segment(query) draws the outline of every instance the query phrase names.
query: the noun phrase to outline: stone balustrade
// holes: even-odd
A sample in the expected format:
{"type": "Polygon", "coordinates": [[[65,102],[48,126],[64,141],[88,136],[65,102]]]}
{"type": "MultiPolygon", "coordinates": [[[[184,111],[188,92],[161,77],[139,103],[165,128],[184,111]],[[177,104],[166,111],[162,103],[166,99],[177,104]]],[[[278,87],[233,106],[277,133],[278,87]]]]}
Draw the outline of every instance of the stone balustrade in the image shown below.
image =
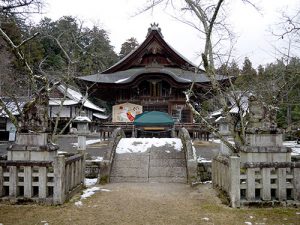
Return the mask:
{"type": "Polygon", "coordinates": [[[300,204],[300,162],[250,162],[242,163],[240,157],[233,156],[229,157],[223,157],[219,156],[213,159],[212,168],[213,186],[222,190],[228,194],[230,201],[231,207],[238,207],[255,203],[262,204],[300,204]]]}
{"type": "Polygon", "coordinates": [[[77,190],[81,188],[84,183],[84,154],[77,154],[67,158],[62,155],[55,156],[53,161],[37,161],[19,160],[15,161],[11,160],[5,161],[0,161],[0,198],[3,200],[9,200],[12,202],[16,202],[20,200],[30,200],[43,203],[55,204],[61,204],[72,196],[77,190]]]}

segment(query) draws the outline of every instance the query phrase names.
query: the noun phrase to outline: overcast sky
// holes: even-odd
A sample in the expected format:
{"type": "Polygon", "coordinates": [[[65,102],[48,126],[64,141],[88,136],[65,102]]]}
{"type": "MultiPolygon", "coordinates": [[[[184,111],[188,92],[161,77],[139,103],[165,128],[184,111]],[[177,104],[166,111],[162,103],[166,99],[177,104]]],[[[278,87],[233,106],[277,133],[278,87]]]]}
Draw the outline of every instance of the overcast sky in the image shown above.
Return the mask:
{"type": "MultiPolygon", "coordinates": [[[[182,23],[168,15],[172,11],[165,11],[162,7],[156,8],[153,12],[149,12],[134,16],[143,5],[144,0],[76,0],[49,0],[44,9],[44,15],[55,20],[65,15],[70,15],[75,16],[89,24],[96,24],[108,31],[111,43],[115,47],[115,51],[119,53],[121,45],[125,40],[131,37],[135,37],[140,44],[145,38],[150,23],[158,22],[166,41],[174,48],[195,64],[199,64],[200,60],[198,56],[203,47],[198,34],[194,29],[182,23]]],[[[279,20],[282,11],[293,13],[296,8],[300,8],[299,0],[256,0],[257,4],[261,9],[260,13],[248,5],[241,4],[241,0],[230,0],[231,4],[233,2],[229,15],[229,21],[237,35],[237,42],[235,48],[234,56],[241,65],[245,56],[249,57],[255,66],[273,61],[279,54],[275,52],[275,48],[283,44],[276,40],[279,39],[272,36],[270,30],[279,20]]]]}

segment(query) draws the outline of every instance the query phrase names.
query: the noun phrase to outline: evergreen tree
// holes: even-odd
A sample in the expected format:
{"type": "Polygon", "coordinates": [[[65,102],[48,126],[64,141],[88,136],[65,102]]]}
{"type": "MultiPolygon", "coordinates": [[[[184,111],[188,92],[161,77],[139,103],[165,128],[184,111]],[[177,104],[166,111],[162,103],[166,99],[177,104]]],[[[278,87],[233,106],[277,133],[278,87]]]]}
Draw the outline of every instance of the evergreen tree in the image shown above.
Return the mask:
{"type": "Polygon", "coordinates": [[[253,78],[253,76],[256,76],[257,74],[256,70],[252,67],[252,63],[248,57],[245,57],[245,59],[243,63],[243,66],[241,72],[242,75],[249,76],[253,78]]]}
{"type": "Polygon", "coordinates": [[[128,39],[122,44],[121,49],[119,54],[119,58],[121,59],[123,58],[138,46],[139,44],[136,39],[137,38],[132,37],[128,39]]]}

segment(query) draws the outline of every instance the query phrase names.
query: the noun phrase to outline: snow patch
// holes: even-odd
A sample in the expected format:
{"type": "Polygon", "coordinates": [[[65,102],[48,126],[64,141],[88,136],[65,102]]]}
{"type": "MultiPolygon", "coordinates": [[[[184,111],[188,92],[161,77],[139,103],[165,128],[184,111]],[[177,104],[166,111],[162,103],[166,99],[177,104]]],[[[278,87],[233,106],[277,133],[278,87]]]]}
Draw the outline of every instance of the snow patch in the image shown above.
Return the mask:
{"type": "Polygon", "coordinates": [[[117,81],[114,82],[116,83],[122,83],[130,79],[130,77],[128,77],[126,78],[117,80],[117,81]]]}
{"type": "Polygon", "coordinates": [[[76,203],[75,201],[75,206],[80,207],[83,205],[82,201],[77,201],[76,203]]]}
{"type": "Polygon", "coordinates": [[[292,151],[291,155],[295,156],[300,155],[300,145],[299,143],[298,145],[296,141],[287,141],[283,142],[283,145],[287,147],[289,147],[293,150],[292,151]]]}
{"type": "Polygon", "coordinates": [[[111,190],[107,189],[100,189],[100,191],[105,192],[111,192],[111,190]]]}
{"type": "Polygon", "coordinates": [[[211,141],[211,142],[219,144],[221,143],[221,140],[219,139],[213,139],[209,141],[211,141]]]}
{"type": "Polygon", "coordinates": [[[202,217],[202,220],[207,221],[209,221],[209,218],[208,217],[204,217],[203,219],[202,217]]]}
{"type": "Polygon", "coordinates": [[[164,147],[162,146],[170,147],[174,148],[177,151],[181,151],[182,147],[182,143],[180,139],[176,138],[122,138],[119,143],[116,149],[116,153],[122,154],[123,153],[140,153],[145,152],[152,147],[164,147]]]}
{"type": "Polygon", "coordinates": [[[86,116],[77,116],[74,120],[74,122],[91,122],[90,118],[86,116]]]}
{"type": "Polygon", "coordinates": [[[85,182],[84,180],[85,186],[89,187],[95,185],[97,183],[98,179],[96,178],[93,179],[85,178],[85,182]]]}
{"type": "MultiPolygon", "coordinates": [[[[92,145],[90,144],[100,143],[101,141],[101,139],[91,139],[93,140],[88,140],[86,141],[86,145],[92,145]]],[[[73,147],[77,147],[78,145],[78,143],[72,143],[73,147]]]]}
{"type": "Polygon", "coordinates": [[[81,199],[85,199],[90,197],[96,193],[94,192],[100,191],[100,188],[98,187],[91,187],[93,188],[89,188],[83,191],[84,192],[81,196],[81,199]]]}
{"type": "Polygon", "coordinates": [[[213,161],[211,160],[210,160],[203,158],[200,156],[197,158],[197,162],[200,163],[210,163],[213,161]]]}
{"type": "Polygon", "coordinates": [[[247,225],[252,225],[252,222],[243,222],[247,225]]]}

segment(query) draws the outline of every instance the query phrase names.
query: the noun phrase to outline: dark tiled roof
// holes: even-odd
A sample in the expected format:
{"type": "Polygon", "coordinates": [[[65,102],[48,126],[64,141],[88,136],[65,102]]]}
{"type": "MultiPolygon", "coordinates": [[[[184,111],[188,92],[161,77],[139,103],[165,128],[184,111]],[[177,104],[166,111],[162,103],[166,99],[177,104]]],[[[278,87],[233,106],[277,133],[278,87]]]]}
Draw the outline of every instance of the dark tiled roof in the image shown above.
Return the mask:
{"type": "MultiPolygon", "coordinates": [[[[114,72],[116,73],[97,74],[81,77],[78,78],[78,79],[95,83],[105,83],[124,84],[132,82],[137,76],[144,74],[163,74],[167,75],[171,77],[176,81],[180,83],[190,83],[194,81],[198,83],[203,83],[210,82],[204,72],[198,73],[194,73],[194,72],[177,68],[166,68],[144,67],[142,68],[134,68],[122,71],[114,72]]],[[[228,78],[224,76],[218,75],[215,77],[219,80],[223,80],[228,78]]]]}

